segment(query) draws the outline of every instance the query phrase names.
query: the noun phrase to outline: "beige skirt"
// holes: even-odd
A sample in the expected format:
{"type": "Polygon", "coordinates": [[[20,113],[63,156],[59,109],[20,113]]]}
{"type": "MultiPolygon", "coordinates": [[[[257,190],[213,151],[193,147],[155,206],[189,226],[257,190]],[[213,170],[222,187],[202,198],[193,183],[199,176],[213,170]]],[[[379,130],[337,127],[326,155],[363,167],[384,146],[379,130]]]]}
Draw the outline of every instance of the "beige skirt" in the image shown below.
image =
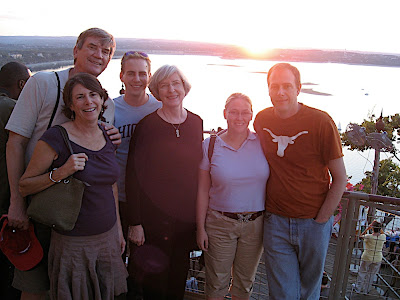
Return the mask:
{"type": "Polygon", "coordinates": [[[112,229],[107,232],[98,235],[88,236],[67,236],[59,234],[53,230],[51,238],[51,242],[48,259],[49,264],[50,292],[51,299],[63,299],[61,300],[75,299],[90,300],[95,299],[103,300],[114,299],[114,297],[127,292],[127,286],[126,279],[128,274],[121,256],[118,238],[118,230],[116,224],[112,229]]]}

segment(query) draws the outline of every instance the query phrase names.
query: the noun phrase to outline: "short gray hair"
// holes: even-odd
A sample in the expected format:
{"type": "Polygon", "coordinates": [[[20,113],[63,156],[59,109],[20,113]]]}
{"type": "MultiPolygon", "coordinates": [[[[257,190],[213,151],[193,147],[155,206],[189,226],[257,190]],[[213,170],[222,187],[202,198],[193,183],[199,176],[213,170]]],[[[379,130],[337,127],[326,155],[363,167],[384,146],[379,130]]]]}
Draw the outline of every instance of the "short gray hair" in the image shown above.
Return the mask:
{"type": "Polygon", "coordinates": [[[111,59],[115,51],[116,47],[116,43],[114,38],[111,34],[104,30],[99,28],[91,28],[84,31],[77,37],[76,47],[81,50],[85,41],[88,37],[95,37],[100,39],[102,44],[110,47],[110,59],[111,59]]]}
{"type": "Polygon", "coordinates": [[[177,66],[173,65],[163,65],[153,74],[150,80],[149,87],[149,89],[153,95],[157,100],[161,101],[159,94],[159,88],[158,86],[160,82],[169,77],[175,73],[177,73],[181,79],[182,80],[185,92],[185,96],[188,94],[191,88],[191,84],[188,81],[186,77],[183,73],[177,66]]]}

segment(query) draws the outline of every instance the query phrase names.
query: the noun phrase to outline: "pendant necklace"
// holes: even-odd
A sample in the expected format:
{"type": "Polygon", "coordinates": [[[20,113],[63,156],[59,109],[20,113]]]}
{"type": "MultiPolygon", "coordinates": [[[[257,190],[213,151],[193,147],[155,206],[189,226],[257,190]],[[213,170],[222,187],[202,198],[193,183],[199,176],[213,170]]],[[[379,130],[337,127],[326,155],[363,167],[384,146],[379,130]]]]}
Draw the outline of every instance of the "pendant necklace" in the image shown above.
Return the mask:
{"type": "Polygon", "coordinates": [[[176,137],[179,138],[180,136],[179,128],[181,124],[180,122],[176,128],[175,125],[171,123],[171,124],[174,128],[176,133],[176,137]]]}
{"type": "MultiPolygon", "coordinates": [[[[179,132],[180,125],[183,123],[179,123],[176,127],[173,123],[171,123],[167,122],[172,125],[175,130],[176,136],[178,139],[180,136],[180,130],[179,132]]],[[[161,110],[164,117],[166,121],[167,119],[167,118],[163,110],[161,108],[160,110],[160,112],[161,110]]]]}

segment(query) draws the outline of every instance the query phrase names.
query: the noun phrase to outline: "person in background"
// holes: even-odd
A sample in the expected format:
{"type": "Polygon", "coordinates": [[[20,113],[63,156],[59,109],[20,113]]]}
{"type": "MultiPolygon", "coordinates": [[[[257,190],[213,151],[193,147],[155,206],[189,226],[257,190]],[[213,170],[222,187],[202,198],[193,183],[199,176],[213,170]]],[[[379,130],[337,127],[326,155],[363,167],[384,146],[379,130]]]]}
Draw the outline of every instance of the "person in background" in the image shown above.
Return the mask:
{"type": "MultiPolygon", "coordinates": [[[[30,70],[23,64],[16,62],[9,62],[2,66],[0,70],[0,216],[7,214],[10,202],[10,192],[7,174],[6,157],[6,145],[8,138],[8,132],[5,128],[7,122],[15,105],[19,95],[28,79],[30,78],[31,74],[30,70]]],[[[14,267],[2,252],[0,252],[0,299],[8,300],[20,298],[20,292],[12,287],[11,283],[14,271],[14,267]]]]}
{"type": "Polygon", "coordinates": [[[162,107],[142,119],[136,127],[130,143],[126,171],[126,197],[128,209],[127,218],[129,227],[128,239],[138,246],[131,254],[130,260],[141,273],[138,279],[143,285],[143,299],[155,299],[160,300],[167,299],[176,300],[183,299],[187,275],[189,267],[189,252],[195,248],[195,207],[198,179],[198,166],[202,156],[201,144],[203,137],[202,119],[184,108],[182,102],[190,90],[191,86],[181,70],[175,66],[164,65],[155,72],[150,81],[149,88],[154,97],[162,102],[162,107]]]}
{"type": "Polygon", "coordinates": [[[363,293],[369,293],[376,274],[379,272],[382,260],[382,251],[384,244],[386,240],[386,236],[383,232],[382,228],[382,224],[375,220],[364,230],[364,231],[359,237],[364,240],[364,251],[361,257],[361,261],[356,283],[352,285],[356,292],[363,293]],[[371,229],[373,230],[373,234],[367,234],[371,229]]]}
{"type": "Polygon", "coordinates": [[[327,113],[307,106],[298,102],[297,98],[301,90],[300,71],[289,63],[278,63],[269,70],[267,78],[269,93],[273,107],[267,108],[258,113],[254,122],[254,128],[260,138],[264,153],[269,163],[271,173],[267,184],[266,197],[266,212],[264,218],[264,241],[266,268],[270,299],[303,299],[314,300],[319,299],[324,265],[332,230],[333,214],[343,194],[347,181],[347,177],[343,159],[341,140],[336,125],[327,113]]]}
{"type": "Polygon", "coordinates": [[[396,228],[396,230],[390,229],[392,230],[388,230],[385,232],[387,241],[386,242],[386,246],[388,243],[389,247],[389,250],[386,256],[386,258],[390,261],[388,262],[392,262],[397,258],[396,249],[398,247],[399,243],[399,232],[400,234],[399,228],[396,228]]]}
{"type": "MultiPolygon", "coordinates": [[[[39,72],[32,76],[25,86],[5,128],[9,131],[9,139],[7,143],[7,165],[11,196],[8,214],[9,226],[24,229],[28,228],[29,220],[26,213],[27,203],[18,190],[19,181],[32,155],[34,147],[39,139],[47,129],[58,97],[61,99],[57,108],[51,126],[58,125],[69,120],[62,112],[62,94],[66,81],[75,74],[83,72],[98,76],[105,70],[115,51],[115,41],[113,36],[104,30],[97,28],[90,28],[80,34],[73,50],[74,60],[74,67],[57,72],[59,79],[59,84],[55,72],[39,72]]],[[[41,243],[44,253],[42,262],[32,270],[24,271],[15,270],[13,283],[14,287],[22,291],[22,299],[44,299],[49,286],[49,281],[47,271],[47,254],[49,246],[51,229],[35,222],[35,233],[41,243]]],[[[107,133],[116,144],[121,143],[119,131],[113,126],[114,112],[114,102],[110,98],[106,102],[108,109],[103,116],[109,124],[105,126],[107,133]]]]}
{"type": "Polygon", "coordinates": [[[203,156],[199,172],[199,184],[197,202],[197,243],[200,249],[205,252],[206,280],[206,291],[207,299],[223,299],[228,292],[231,274],[232,278],[230,293],[233,299],[249,299],[252,292],[256,272],[263,249],[263,214],[265,206],[265,197],[266,185],[269,175],[269,167],[257,135],[249,131],[248,126],[253,116],[251,100],[245,94],[235,93],[228,97],[224,111],[224,117],[227,121],[227,130],[218,134],[215,141],[213,154],[210,161],[208,156],[210,143],[210,137],[203,142],[203,156]]]}
{"type": "MultiPolygon", "coordinates": [[[[146,92],[151,76],[151,60],[145,52],[129,51],[124,54],[121,60],[121,67],[120,78],[126,89],[122,95],[114,99],[115,105],[115,114],[114,125],[120,131],[122,141],[116,152],[117,156],[117,160],[120,168],[120,175],[118,181],[119,207],[124,236],[126,239],[127,231],[126,219],[125,214],[127,213],[125,191],[125,172],[128,155],[130,141],[137,124],[142,118],[160,108],[162,103],[146,92]]],[[[135,270],[132,264],[128,264],[128,270],[130,275],[128,279],[129,297],[133,294],[139,293],[139,287],[135,287],[135,270]]],[[[127,251],[132,248],[128,247],[127,251]]]]}
{"type": "Polygon", "coordinates": [[[37,143],[31,159],[19,185],[22,196],[35,194],[61,181],[71,175],[87,184],[84,191],[81,208],[74,228],[70,231],[52,230],[48,257],[50,285],[50,299],[96,299],[111,300],[127,292],[126,281],[127,273],[121,255],[126,248],[119,217],[117,188],[118,166],[115,155],[116,146],[111,142],[102,126],[98,122],[107,107],[103,104],[109,97],[95,76],[85,73],[79,73],[67,80],[63,95],[65,116],[71,120],[60,125],[66,129],[74,155],[70,153],[59,128],[53,127],[46,131],[37,143]],[[52,172],[48,171],[50,167],[54,168],[52,172]]]}

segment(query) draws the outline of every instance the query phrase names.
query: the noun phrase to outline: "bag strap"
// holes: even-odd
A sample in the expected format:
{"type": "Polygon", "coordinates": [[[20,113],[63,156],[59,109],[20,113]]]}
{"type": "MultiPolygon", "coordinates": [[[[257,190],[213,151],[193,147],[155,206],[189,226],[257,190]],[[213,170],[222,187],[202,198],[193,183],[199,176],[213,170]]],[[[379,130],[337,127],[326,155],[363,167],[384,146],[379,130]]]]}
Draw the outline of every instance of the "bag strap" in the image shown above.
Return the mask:
{"type": "Polygon", "coordinates": [[[57,127],[60,131],[64,140],[65,143],[71,154],[71,155],[74,154],[72,147],[70,143],[70,142],[67,131],[66,132],[65,128],[59,125],[54,126],[57,127]]]}
{"type": "Polygon", "coordinates": [[[60,86],[60,81],[59,76],[57,72],[54,72],[57,80],[58,90],[57,98],[56,103],[54,108],[48,125],[47,128],[48,129],[50,128],[56,113],[58,106],[60,98],[61,91],[60,86]]]}
{"type": "Polygon", "coordinates": [[[216,140],[216,135],[214,134],[213,133],[210,137],[210,141],[208,149],[208,158],[210,163],[211,163],[211,159],[213,155],[215,142],[216,140]]]}
{"type": "MultiPolygon", "coordinates": [[[[62,135],[64,141],[72,156],[72,154],[74,154],[66,129],[60,125],[56,125],[53,127],[57,127],[60,131],[62,135]]],[[[90,186],[90,184],[84,181],[80,181],[86,185],[84,186],[90,186]]]]}
{"type": "Polygon", "coordinates": [[[8,216],[7,214],[3,214],[0,219],[0,230],[2,230],[4,222],[7,220],[8,216]]]}

